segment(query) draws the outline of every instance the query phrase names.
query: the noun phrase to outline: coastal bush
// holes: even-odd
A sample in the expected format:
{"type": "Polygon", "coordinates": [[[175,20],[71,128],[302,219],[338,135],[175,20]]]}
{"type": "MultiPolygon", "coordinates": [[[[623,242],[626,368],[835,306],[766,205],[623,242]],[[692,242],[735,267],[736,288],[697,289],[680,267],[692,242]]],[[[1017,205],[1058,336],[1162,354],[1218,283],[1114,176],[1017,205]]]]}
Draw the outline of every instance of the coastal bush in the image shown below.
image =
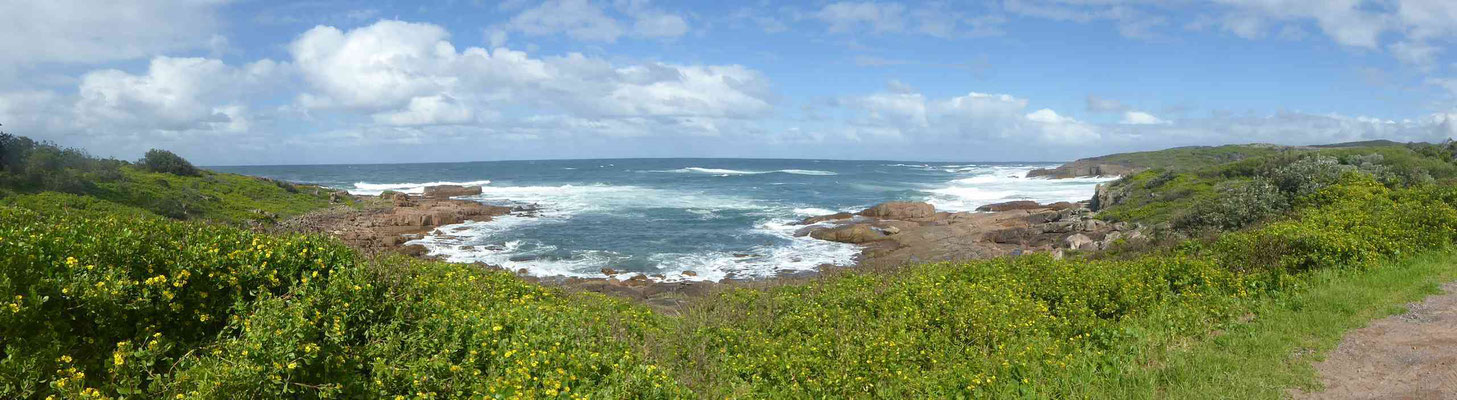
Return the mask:
{"type": "Polygon", "coordinates": [[[687,398],[687,393],[667,371],[647,362],[634,344],[662,329],[661,317],[644,308],[598,295],[570,295],[521,281],[509,273],[398,257],[365,260],[330,238],[297,235],[269,236],[224,226],[170,221],[158,217],[39,212],[0,206],[0,348],[0,398],[86,397],[249,398],[474,397],[491,396],[524,397],[687,398]]]}
{"type": "Polygon", "coordinates": [[[165,173],[182,176],[196,176],[200,175],[200,171],[188,161],[172,152],[158,149],[152,149],[147,152],[141,160],[137,162],[137,165],[150,172],[165,173]]]}
{"type": "Polygon", "coordinates": [[[1290,207],[1290,200],[1276,186],[1265,179],[1260,178],[1252,180],[1223,182],[1217,189],[1219,195],[1212,199],[1199,203],[1186,213],[1179,215],[1173,222],[1174,228],[1188,231],[1195,231],[1211,229],[1221,231],[1237,229],[1287,212],[1290,207]]]}
{"type": "Polygon", "coordinates": [[[283,294],[306,271],[329,273],[325,267],[348,263],[351,251],[333,241],[303,236],[261,236],[225,227],[116,216],[85,218],[64,214],[44,214],[4,206],[0,212],[0,292],[7,293],[8,310],[0,313],[0,347],[6,356],[0,362],[0,398],[25,398],[37,393],[93,387],[117,394],[143,394],[154,379],[180,357],[213,338],[239,308],[258,296],[283,294]]]}
{"type": "Polygon", "coordinates": [[[1127,178],[1127,184],[1167,191],[1137,210],[1210,203],[1208,226],[1245,229],[1121,259],[1054,258],[1041,254],[989,260],[912,265],[888,271],[838,270],[804,284],[738,287],[688,300],[675,316],[657,313],[643,305],[589,293],[571,293],[523,281],[508,272],[400,257],[364,258],[329,238],[260,234],[227,226],[175,221],[157,216],[155,199],[172,199],[205,216],[232,216],[251,204],[284,210],[313,206],[271,182],[221,173],[187,177],[124,168],[118,181],[96,183],[94,197],[49,192],[0,198],[0,398],[462,398],[870,398],[1099,398],[1097,385],[1156,388],[1163,382],[1119,381],[1161,368],[1166,356],[1194,344],[1216,342],[1221,333],[1260,308],[1307,288],[1310,277],[1337,270],[1358,274],[1404,257],[1450,247],[1457,239],[1457,187],[1390,183],[1361,164],[1384,165],[1387,172],[1404,170],[1400,156],[1349,157],[1330,154],[1348,169],[1303,155],[1263,164],[1250,171],[1343,171],[1325,186],[1290,186],[1304,194],[1293,197],[1266,176],[1150,171],[1127,178]],[[1318,165],[1287,168],[1302,159],[1318,165]]]}
{"type": "MultiPolygon", "coordinates": [[[[156,149],[135,166],[122,161],[96,158],[76,149],[63,148],[51,143],[35,141],[24,137],[0,133],[0,197],[57,192],[77,194],[115,203],[119,206],[143,209],[154,214],[176,219],[198,219],[235,224],[260,221],[259,215],[275,214],[281,217],[288,217],[331,205],[329,192],[312,185],[300,185],[272,180],[198,170],[185,160],[169,152],[156,149]]],[[[41,206],[32,200],[27,206],[41,206]]]]}
{"type": "Polygon", "coordinates": [[[54,191],[72,193],[85,193],[94,182],[104,182],[116,179],[115,170],[126,163],[115,160],[94,158],[79,149],[63,148],[47,142],[37,142],[28,138],[0,132],[0,197],[10,192],[54,191]]]}
{"type": "MultiPolygon", "coordinates": [[[[690,386],[709,397],[740,395],[754,397],[1081,397],[1078,382],[1137,365],[1151,348],[1173,344],[1172,336],[1196,339],[1239,315],[1243,304],[1299,288],[1301,277],[1314,270],[1345,269],[1356,271],[1427,249],[1441,249],[1457,241],[1457,191],[1447,186],[1392,190],[1364,174],[1345,174],[1338,183],[1307,196],[1293,216],[1250,231],[1227,234],[1212,242],[1191,241],[1173,250],[1125,260],[1056,260],[1040,255],[1004,259],[914,266],[892,274],[850,272],[806,286],[791,286],[762,290],[741,289],[700,301],[685,314],[682,331],[667,339],[674,368],[683,371],[690,386]],[[1142,336],[1141,329],[1156,329],[1161,336],[1142,336]]],[[[1271,189],[1254,189],[1269,197],[1271,189]]]]}

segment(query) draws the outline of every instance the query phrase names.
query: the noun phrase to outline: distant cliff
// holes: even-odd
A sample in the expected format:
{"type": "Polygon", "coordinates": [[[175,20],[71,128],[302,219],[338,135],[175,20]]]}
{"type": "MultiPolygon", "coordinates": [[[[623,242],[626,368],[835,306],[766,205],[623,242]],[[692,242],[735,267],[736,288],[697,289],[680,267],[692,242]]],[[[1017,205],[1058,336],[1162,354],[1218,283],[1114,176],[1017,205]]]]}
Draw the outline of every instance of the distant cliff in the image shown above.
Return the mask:
{"type": "Polygon", "coordinates": [[[1186,171],[1284,152],[1292,152],[1322,149],[1385,147],[1406,145],[1400,143],[1382,140],[1333,144],[1314,146],[1286,146],[1270,144],[1250,144],[1215,146],[1199,146],[1181,147],[1155,151],[1123,153],[1080,159],[1055,168],[1037,169],[1029,172],[1027,177],[1045,177],[1055,179],[1101,176],[1125,176],[1151,169],[1162,169],[1179,172],[1186,171]]]}

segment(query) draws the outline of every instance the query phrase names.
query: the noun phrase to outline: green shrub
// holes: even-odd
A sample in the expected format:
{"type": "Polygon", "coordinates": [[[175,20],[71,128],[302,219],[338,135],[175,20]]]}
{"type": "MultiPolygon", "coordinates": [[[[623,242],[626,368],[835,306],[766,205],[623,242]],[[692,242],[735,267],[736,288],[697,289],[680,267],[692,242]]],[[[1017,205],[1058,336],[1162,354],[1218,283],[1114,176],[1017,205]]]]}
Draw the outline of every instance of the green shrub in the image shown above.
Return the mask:
{"type": "MultiPolygon", "coordinates": [[[[331,239],[309,236],[270,236],[224,226],[167,220],[124,205],[198,194],[236,197],[229,204],[294,198],[283,188],[248,178],[220,174],[193,178],[123,169],[125,179],[97,186],[117,200],[51,193],[8,197],[2,202],[36,210],[0,206],[0,398],[91,397],[170,398],[446,398],[481,397],[705,398],[1086,398],[1090,379],[1117,382],[1128,372],[1157,368],[1162,355],[1213,336],[1259,303],[1279,301],[1281,293],[1302,290],[1314,270],[1345,270],[1354,273],[1457,241],[1457,187],[1429,185],[1391,188],[1356,166],[1333,167],[1322,159],[1302,158],[1266,171],[1293,176],[1341,174],[1324,186],[1291,185],[1291,193],[1259,178],[1220,184],[1216,174],[1180,172],[1156,186],[1176,202],[1143,202],[1141,211],[1229,196],[1217,226],[1264,224],[1128,259],[1054,259],[1046,255],[909,266],[893,272],[838,271],[806,284],[758,288],[735,287],[688,301],[677,317],[658,314],[644,306],[593,294],[573,294],[523,281],[506,272],[397,257],[364,259],[331,239]],[[1289,212],[1268,217],[1260,202],[1298,192],[1289,212]]],[[[1129,188],[1164,178],[1161,171],[1128,178],[1129,188]]],[[[225,215],[234,209],[199,201],[208,215],[225,215]]],[[[1389,155],[1379,165],[1402,169],[1389,155]]]]}
{"type": "Polygon", "coordinates": [[[1276,186],[1265,179],[1256,179],[1247,181],[1233,181],[1222,183],[1217,190],[1220,194],[1211,200],[1200,203],[1175,219],[1173,227],[1187,231],[1207,230],[1211,229],[1221,231],[1238,229],[1287,212],[1290,207],[1290,201],[1276,186]]]}
{"type": "Polygon", "coordinates": [[[169,151],[157,149],[151,149],[144,156],[137,164],[144,169],[151,172],[162,173],[167,173],[182,176],[200,176],[200,171],[189,162],[181,157],[169,151]]]}
{"type": "Polygon", "coordinates": [[[518,280],[509,273],[398,257],[364,261],[334,240],[310,236],[268,236],[228,227],[169,221],[153,217],[91,216],[40,213],[0,206],[0,398],[86,397],[181,398],[356,398],[405,396],[454,398],[494,396],[518,397],[685,398],[689,393],[634,348],[648,335],[661,334],[663,318],[646,309],[598,295],[571,295],[518,280]]]}

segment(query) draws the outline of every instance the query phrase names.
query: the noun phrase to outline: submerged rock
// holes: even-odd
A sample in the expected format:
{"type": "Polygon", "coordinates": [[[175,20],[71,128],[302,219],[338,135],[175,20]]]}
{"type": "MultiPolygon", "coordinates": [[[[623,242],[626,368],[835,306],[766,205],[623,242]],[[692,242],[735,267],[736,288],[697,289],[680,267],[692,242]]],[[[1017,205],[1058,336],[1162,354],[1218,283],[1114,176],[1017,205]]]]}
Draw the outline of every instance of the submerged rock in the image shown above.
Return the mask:
{"type": "Polygon", "coordinates": [[[853,218],[855,214],[843,212],[833,214],[820,216],[816,216],[803,219],[799,224],[810,225],[822,222],[845,220],[853,218]]]}

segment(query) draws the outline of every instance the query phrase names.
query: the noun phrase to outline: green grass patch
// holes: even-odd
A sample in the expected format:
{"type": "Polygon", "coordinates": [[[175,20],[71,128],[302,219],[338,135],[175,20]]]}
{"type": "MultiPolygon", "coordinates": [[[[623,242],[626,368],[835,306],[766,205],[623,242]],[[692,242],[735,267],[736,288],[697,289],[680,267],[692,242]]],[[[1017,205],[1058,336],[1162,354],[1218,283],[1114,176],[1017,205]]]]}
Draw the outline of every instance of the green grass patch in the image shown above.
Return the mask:
{"type": "Polygon", "coordinates": [[[1363,327],[1370,321],[1406,311],[1404,305],[1438,293],[1440,284],[1457,279],[1457,251],[1441,250],[1365,270],[1322,270],[1310,274],[1298,288],[1290,292],[1246,304],[1248,322],[1235,321],[1223,325],[1198,341],[1155,347],[1143,357],[1142,366],[1109,376],[1087,375],[1088,389],[1076,397],[1101,398],[1282,398],[1293,388],[1318,392],[1320,384],[1312,364],[1332,350],[1349,330],[1363,327]]]}

